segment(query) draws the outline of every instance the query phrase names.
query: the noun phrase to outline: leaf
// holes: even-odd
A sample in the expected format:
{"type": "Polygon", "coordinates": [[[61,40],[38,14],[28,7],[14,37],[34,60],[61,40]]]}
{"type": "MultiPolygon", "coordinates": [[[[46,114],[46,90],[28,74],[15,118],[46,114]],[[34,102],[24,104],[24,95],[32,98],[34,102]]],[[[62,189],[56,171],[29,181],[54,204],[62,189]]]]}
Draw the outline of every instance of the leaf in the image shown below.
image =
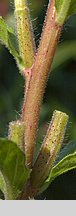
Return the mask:
{"type": "Polygon", "coordinates": [[[74,142],[73,145],[73,149],[72,147],[72,143],[70,143],[70,146],[67,146],[66,150],[62,150],[62,152],[60,156],[59,161],[51,170],[49,176],[45,182],[44,183],[42,187],[40,188],[39,193],[41,193],[45,190],[47,189],[47,188],[55,178],[63,174],[64,173],[65,173],[71,170],[76,168],[76,145],[74,142]],[[71,155],[70,152],[73,152],[71,155]],[[61,158],[63,159],[61,160],[60,160],[61,158]],[[68,156],[65,156],[66,155],[68,156]]]}
{"type": "Polygon", "coordinates": [[[6,45],[8,40],[8,38],[6,26],[4,20],[3,21],[2,17],[0,17],[0,41],[4,44],[6,45]]]}
{"type": "Polygon", "coordinates": [[[52,168],[49,178],[50,181],[54,180],[56,177],[72,169],[76,168],[76,152],[74,153],[69,155],[62,159],[57,165],[52,168]]]}
{"type": "Polygon", "coordinates": [[[72,141],[70,142],[61,150],[56,159],[55,165],[57,163],[65,157],[70,154],[74,153],[76,150],[76,141],[72,141]]]}
{"type": "Polygon", "coordinates": [[[1,16],[0,18],[0,42],[7,47],[10,53],[12,54],[16,61],[20,70],[23,68],[22,60],[21,59],[18,52],[18,47],[16,37],[12,29],[8,27],[6,23],[5,22],[1,16]]]}
{"type": "Polygon", "coordinates": [[[60,24],[63,24],[66,19],[71,15],[75,13],[76,13],[76,0],[55,0],[55,5],[57,14],[56,15],[57,22],[60,24]]]}
{"type": "Polygon", "coordinates": [[[64,42],[60,45],[58,46],[54,59],[52,66],[52,70],[56,69],[58,67],[64,63],[67,63],[65,62],[73,58],[74,59],[76,60],[76,41],[71,41],[69,42],[64,42]]]}
{"type": "Polygon", "coordinates": [[[8,140],[2,139],[0,139],[0,189],[3,193],[6,200],[12,200],[17,198],[24,185],[28,178],[30,173],[29,172],[26,168],[25,165],[25,157],[23,152],[19,149],[15,143],[8,140]]]}
{"type": "Polygon", "coordinates": [[[70,9],[69,7],[68,15],[71,15],[76,13],[76,0],[71,0],[70,9]]]}

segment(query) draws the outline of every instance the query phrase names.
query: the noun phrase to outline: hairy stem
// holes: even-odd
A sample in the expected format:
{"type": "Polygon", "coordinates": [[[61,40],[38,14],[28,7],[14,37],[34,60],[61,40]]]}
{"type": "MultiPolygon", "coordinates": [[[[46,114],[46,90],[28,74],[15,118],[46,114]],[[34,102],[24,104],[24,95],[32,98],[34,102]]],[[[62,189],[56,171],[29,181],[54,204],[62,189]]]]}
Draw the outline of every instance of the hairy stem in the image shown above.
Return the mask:
{"type": "Polygon", "coordinates": [[[33,65],[34,61],[35,51],[35,46],[33,34],[31,21],[30,20],[30,14],[27,2],[27,0],[14,0],[15,2],[15,12],[16,18],[17,32],[19,45],[19,49],[20,53],[24,66],[25,69],[29,68],[33,65]]]}
{"type": "Polygon", "coordinates": [[[55,52],[55,51],[60,34],[61,30],[61,26],[57,24],[55,20],[56,14],[55,8],[54,5],[54,0],[51,0],[49,3],[47,11],[46,19],[45,20],[42,34],[38,50],[34,65],[32,69],[31,78],[29,85],[27,96],[25,102],[23,109],[22,118],[23,121],[25,121],[25,142],[26,160],[27,166],[31,168],[33,160],[33,155],[34,147],[36,136],[36,134],[38,123],[40,108],[44,92],[48,76],[49,72],[53,59],[55,52]]]}
{"type": "Polygon", "coordinates": [[[24,187],[22,192],[18,198],[18,200],[26,200],[33,199],[37,194],[38,193],[37,190],[32,187],[30,179],[29,179],[25,186],[24,187]]]}
{"type": "Polygon", "coordinates": [[[27,184],[26,184],[24,189],[20,196],[20,199],[27,199],[35,197],[37,195],[40,188],[43,184],[44,182],[47,178],[53,165],[53,163],[55,160],[56,156],[59,151],[64,138],[65,133],[66,129],[66,127],[68,120],[68,115],[64,113],[59,111],[55,111],[53,115],[52,119],[47,132],[46,137],[45,137],[37,158],[31,173],[30,176],[30,178],[27,184]]]}
{"type": "Polygon", "coordinates": [[[55,5],[57,10],[56,19],[58,23],[63,24],[66,19],[68,16],[68,12],[72,1],[70,0],[67,1],[67,0],[62,1],[60,0],[60,4],[58,0],[55,0],[55,5]]]}
{"type": "Polygon", "coordinates": [[[68,115],[62,112],[58,111],[54,111],[54,113],[50,124],[45,138],[44,139],[43,144],[41,146],[41,150],[40,148],[39,154],[33,168],[31,175],[31,182],[33,187],[38,188],[40,187],[48,176],[51,169],[55,160],[56,156],[59,151],[61,147],[61,145],[63,141],[66,129],[66,127],[68,120],[68,115]]]}
{"type": "Polygon", "coordinates": [[[19,121],[14,121],[9,123],[8,140],[9,139],[17,144],[19,148],[23,151],[24,151],[23,145],[24,141],[24,136],[25,126],[24,122],[22,122],[18,120],[19,121]]]}

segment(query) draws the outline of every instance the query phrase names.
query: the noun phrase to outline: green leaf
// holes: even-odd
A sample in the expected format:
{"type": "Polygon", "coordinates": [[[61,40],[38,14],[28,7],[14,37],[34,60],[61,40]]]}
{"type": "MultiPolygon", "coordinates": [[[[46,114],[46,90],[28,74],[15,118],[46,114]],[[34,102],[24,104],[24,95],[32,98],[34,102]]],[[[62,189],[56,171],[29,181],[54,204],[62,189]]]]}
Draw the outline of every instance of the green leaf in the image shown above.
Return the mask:
{"type": "Polygon", "coordinates": [[[58,176],[72,169],[76,168],[76,152],[74,153],[69,155],[62,159],[57,165],[52,168],[49,178],[49,181],[52,181],[53,180],[58,176]]]}
{"type": "Polygon", "coordinates": [[[12,29],[8,27],[6,23],[5,22],[1,16],[0,18],[0,42],[7,47],[10,53],[12,54],[16,61],[20,70],[22,70],[23,66],[22,61],[19,55],[17,42],[16,37],[12,29]]]}
{"type": "Polygon", "coordinates": [[[25,157],[23,152],[19,149],[15,143],[8,140],[2,139],[0,139],[0,189],[3,193],[6,200],[13,200],[17,198],[24,185],[28,178],[30,173],[26,168],[25,165],[25,157]]]}
{"type": "Polygon", "coordinates": [[[76,13],[76,0],[71,0],[70,9],[69,7],[68,15],[71,15],[76,13]]]}
{"type": "Polygon", "coordinates": [[[68,17],[69,16],[75,13],[76,13],[76,0],[55,0],[55,5],[57,14],[56,15],[57,22],[62,25],[64,22],[68,17]]]}
{"type": "Polygon", "coordinates": [[[57,163],[51,170],[49,176],[45,182],[44,183],[42,187],[40,188],[39,193],[41,193],[45,190],[47,189],[47,188],[55,178],[63,174],[64,173],[65,173],[71,170],[76,168],[76,144],[71,142],[72,143],[68,144],[66,148],[61,151],[63,152],[61,152],[57,163]],[[74,153],[71,153],[72,152],[74,153]],[[65,156],[66,155],[68,156],[65,156]]]}
{"type": "Polygon", "coordinates": [[[57,163],[65,157],[69,155],[69,154],[73,154],[76,150],[76,141],[73,141],[69,142],[65,147],[64,146],[62,150],[61,148],[61,150],[56,159],[55,165],[57,163]]]}
{"type": "Polygon", "coordinates": [[[8,38],[6,26],[4,20],[3,21],[2,17],[0,17],[0,41],[4,44],[6,45],[7,43],[8,38]]]}

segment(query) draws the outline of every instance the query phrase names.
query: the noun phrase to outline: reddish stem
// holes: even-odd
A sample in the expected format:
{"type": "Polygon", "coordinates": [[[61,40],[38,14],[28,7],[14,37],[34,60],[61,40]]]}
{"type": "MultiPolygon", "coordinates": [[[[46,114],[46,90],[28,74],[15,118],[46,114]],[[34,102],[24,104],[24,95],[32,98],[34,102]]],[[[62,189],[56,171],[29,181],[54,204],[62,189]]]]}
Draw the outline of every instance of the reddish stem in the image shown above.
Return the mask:
{"type": "MultiPolygon", "coordinates": [[[[26,162],[29,168],[30,167],[32,166],[33,156],[34,146],[36,138],[36,134],[38,123],[40,108],[44,92],[46,85],[47,80],[49,72],[53,59],[58,41],[60,34],[61,30],[61,26],[60,26],[57,24],[55,19],[56,13],[54,5],[54,0],[51,0],[49,4],[46,17],[43,28],[42,35],[39,46],[38,51],[36,56],[34,65],[31,71],[31,81],[30,79],[27,95],[26,100],[24,100],[23,110],[22,115],[22,120],[25,121],[25,144],[26,158],[26,162]]],[[[25,93],[26,95],[26,90],[25,93]]]]}

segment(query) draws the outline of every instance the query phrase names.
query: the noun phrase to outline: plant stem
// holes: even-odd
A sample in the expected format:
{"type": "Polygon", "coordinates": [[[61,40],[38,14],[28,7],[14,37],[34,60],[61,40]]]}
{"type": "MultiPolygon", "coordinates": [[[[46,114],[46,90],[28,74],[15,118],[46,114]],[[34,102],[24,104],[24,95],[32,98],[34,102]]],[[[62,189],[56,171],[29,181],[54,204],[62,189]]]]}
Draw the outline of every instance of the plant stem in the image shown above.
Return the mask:
{"type": "Polygon", "coordinates": [[[37,190],[32,187],[30,179],[29,180],[25,186],[24,187],[22,192],[18,198],[18,200],[26,200],[33,199],[37,194],[37,190]]]}
{"type": "Polygon", "coordinates": [[[59,151],[61,147],[61,145],[63,141],[65,133],[68,120],[68,115],[66,113],[62,112],[56,110],[55,112],[54,110],[53,116],[46,135],[45,137],[37,158],[32,171],[31,174],[31,181],[32,187],[34,187],[38,189],[44,182],[48,176],[51,169],[55,160],[56,156],[59,151]]]}
{"type": "Polygon", "coordinates": [[[22,151],[24,151],[24,145],[23,147],[24,139],[24,134],[25,126],[24,122],[18,120],[16,121],[10,122],[9,124],[8,139],[16,143],[17,145],[21,150],[22,151]]]}
{"type": "Polygon", "coordinates": [[[68,12],[70,8],[71,2],[73,1],[69,0],[68,1],[67,0],[61,1],[60,2],[56,1],[55,0],[56,12],[57,10],[56,19],[58,23],[63,24],[66,19],[68,16],[68,12]]]}
{"type": "Polygon", "coordinates": [[[23,108],[22,115],[22,119],[25,123],[25,144],[26,160],[27,166],[31,168],[32,167],[33,159],[33,154],[36,137],[36,134],[38,123],[40,108],[44,92],[48,76],[49,72],[53,59],[55,52],[55,51],[60,34],[61,30],[61,26],[57,24],[55,19],[56,15],[56,13],[54,5],[54,0],[51,0],[49,3],[46,18],[44,24],[44,25],[40,42],[34,65],[31,72],[31,79],[29,85],[27,96],[25,101],[23,102],[25,103],[23,108]]]}
{"type": "Polygon", "coordinates": [[[34,62],[35,50],[36,52],[35,48],[35,44],[33,34],[32,25],[30,19],[30,14],[27,2],[27,0],[14,0],[15,2],[15,12],[16,18],[17,32],[19,45],[19,49],[20,53],[24,66],[25,69],[30,68],[33,64],[34,62]]]}
{"type": "Polygon", "coordinates": [[[32,170],[29,181],[28,181],[23,190],[23,191],[20,196],[20,199],[27,199],[35,197],[38,193],[40,188],[43,184],[49,175],[50,171],[51,170],[57,154],[59,151],[64,138],[65,133],[66,129],[66,127],[68,120],[68,115],[62,112],[58,111],[54,111],[54,113],[50,124],[47,132],[46,137],[45,137],[37,158],[32,170]]]}

